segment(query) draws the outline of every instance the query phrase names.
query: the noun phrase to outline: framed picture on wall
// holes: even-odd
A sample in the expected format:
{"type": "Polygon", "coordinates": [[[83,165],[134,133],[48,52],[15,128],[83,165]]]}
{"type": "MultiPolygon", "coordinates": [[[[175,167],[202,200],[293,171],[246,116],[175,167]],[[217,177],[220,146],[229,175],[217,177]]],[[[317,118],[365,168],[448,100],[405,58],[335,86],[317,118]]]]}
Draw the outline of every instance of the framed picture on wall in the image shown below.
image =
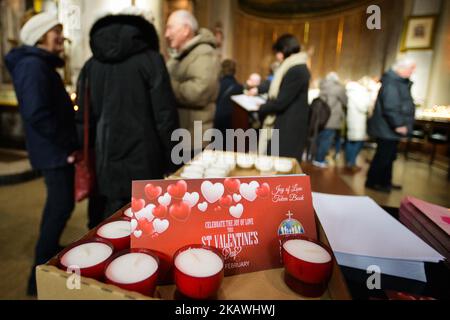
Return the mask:
{"type": "Polygon", "coordinates": [[[403,34],[403,38],[401,47],[401,51],[412,50],[418,50],[431,49],[433,45],[433,42],[436,28],[437,16],[433,15],[428,16],[410,16],[407,20],[404,29],[403,34]]]}

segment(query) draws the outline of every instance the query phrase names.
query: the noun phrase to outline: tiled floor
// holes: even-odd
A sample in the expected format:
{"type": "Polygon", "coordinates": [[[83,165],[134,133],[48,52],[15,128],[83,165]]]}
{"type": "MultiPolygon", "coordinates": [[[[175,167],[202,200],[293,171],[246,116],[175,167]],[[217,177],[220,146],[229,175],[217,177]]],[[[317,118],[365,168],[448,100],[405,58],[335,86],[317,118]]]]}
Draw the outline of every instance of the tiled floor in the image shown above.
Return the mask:
{"type": "MultiPolygon", "coordinates": [[[[0,299],[28,299],[25,294],[27,277],[32,260],[33,250],[37,235],[41,212],[45,199],[45,190],[42,178],[19,184],[0,187],[0,299]]],[[[403,196],[412,195],[450,208],[450,185],[446,178],[446,170],[435,167],[431,168],[424,162],[410,160],[406,162],[400,156],[395,165],[395,175],[394,182],[403,184],[403,191],[394,191],[389,194],[384,194],[364,189],[365,176],[369,166],[364,159],[371,156],[371,152],[363,151],[358,163],[363,167],[362,171],[352,176],[342,175],[341,169],[334,167],[324,170],[336,170],[357,194],[366,194],[375,199],[381,205],[398,206],[403,196]]],[[[87,232],[86,201],[77,205],[64,233],[62,239],[62,244],[67,244],[83,236],[87,232]]]]}

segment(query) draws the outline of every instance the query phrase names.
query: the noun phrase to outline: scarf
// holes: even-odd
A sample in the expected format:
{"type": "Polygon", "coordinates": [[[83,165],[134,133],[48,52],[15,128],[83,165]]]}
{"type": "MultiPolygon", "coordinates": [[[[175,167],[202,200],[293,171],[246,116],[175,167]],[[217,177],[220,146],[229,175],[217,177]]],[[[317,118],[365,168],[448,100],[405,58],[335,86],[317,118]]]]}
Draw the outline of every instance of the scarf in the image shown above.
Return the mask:
{"type": "MultiPolygon", "coordinates": [[[[276,99],[278,96],[281,84],[284,77],[289,70],[293,67],[299,65],[306,64],[308,59],[308,55],[304,52],[293,54],[284,60],[274,73],[274,77],[271,83],[268,94],[270,100],[276,99]]],[[[260,136],[259,145],[258,149],[260,154],[266,154],[268,141],[272,138],[274,123],[276,119],[276,114],[271,114],[266,117],[263,123],[262,130],[260,136]]]]}

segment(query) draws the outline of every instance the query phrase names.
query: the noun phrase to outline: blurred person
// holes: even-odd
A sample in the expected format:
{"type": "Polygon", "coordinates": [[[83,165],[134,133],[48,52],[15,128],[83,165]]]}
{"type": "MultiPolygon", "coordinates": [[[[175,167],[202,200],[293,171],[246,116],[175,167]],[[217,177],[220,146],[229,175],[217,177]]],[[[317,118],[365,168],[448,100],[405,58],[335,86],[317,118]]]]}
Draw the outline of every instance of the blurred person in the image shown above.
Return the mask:
{"type": "Polygon", "coordinates": [[[340,131],[345,117],[345,111],[344,109],[347,103],[347,98],[345,88],[339,81],[339,77],[336,72],[331,72],[320,82],[319,86],[320,90],[319,97],[328,104],[331,110],[331,115],[324,129],[319,133],[317,141],[317,151],[315,159],[313,161],[313,165],[323,168],[328,167],[325,159],[332,145],[340,131]]]}
{"type": "Polygon", "coordinates": [[[82,68],[77,85],[79,110],[76,117],[79,135],[83,135],[83,115],[85,94],[89,100],[90,138],[90,146],[94,148],[97,180],[97,193],[90,198],[90,211],[101,215],[100,222],[131,201],[131,180],[160,179],[175,169],[170,157],[173,144],[171,140],[172,131],[179,127],[174,96],[163,57],[159,52],[159,40],[154,26],[140,14],[120,14],[106,16],[96,21],[90,31],[90,45],[93,55],[82,68]]]}
{"type": "Polygon", "coordinates": [[[408,136],[412,131],[415,113],[415,105],[411,93],[411,89],[412,83],[410,79],[416,67],[415,61],[407,57],[400,57],[394,64],[391,69],[384,74],[381,80],[382,85],[379,92],[372,117],[368,120],[368,132],[370,136],[376,139],[377,147],[375,155],[371,163],[366,182],[366,187],[379,191],[388,193],[393,189],[401,189],[401,186],[392,184],[392,174],[393,164],[397,155],[397,146],[400,139],[408,136]]]}
{"type": "Polygon", "coordinates": [[[356,159],[363,146],[367,133],[366,125],[368,112],[371,106],[371,95],[369,91],[365,86],[358,82],[351,81],[346,84],[346,93],[348,98],[346,122],[347,132],[347,140],[345,144],[345,152],[346,170],[350,173],[354,173],[359,171],[362,169],[356,165],[356,159]]]}
{"type": "MultiPolygon", "coordinates": [[[[308,126],[308,91],[310,76],[309,70],[306,65],[307,59],[307,54],[301,51],[300,45],[297,39],[292,34],[284,34],[277,39],[273,46],[273,50],[280,65],[275,72],[273,80],[271,81],[267,103],[261,105],[258,114],[264,124],[262,128],[268,128],[279,129],[279,155],[286,157],[295,157],[300,163],[306,141],[308,126]]],[[[270,155],[271,148],[271,135],[266,134],[264,130],[260,136],[260,152],[267,150],[270,155]]]]}
{"type": "Polygon", "coordinates": [[[254,96],[258,95],[258,87],[260,86],[261,82],[262,79],[260,74],[256,73],[251,73],[245,83],[244,90],[244,94],[252,96],[254,96]]]}
{"type": "MultiPolygon", "coordinates": [[[[191,150],[194,154],[202,151],[194,148],[194,121],[202,121],[202,134],[208,129],[212,128],[216,107],[215,103],[219,92],[220,61],[216,48],[216,40],[214,34],[209,30],[203,28],[199,29],[197,19],[187,10],[177,10],[170,15],[167,22],[165,34],[169,46],[173,53],[167,64],[171,79],[172,86],[175,94],[181,127],[189,130],[191,137],[191,150]]],[[[203,142],[204,147],[207,142],[203,142]]]]}
{"type": "MultiPolygon", "coordinates": [[[[232,105],[231,96],[234,95],[241,94],[243,91],[243,86],[237,81],[235,77],[236,69],[236,64],[234,60],[227,59],[222,62],[222,67],[219,94],[216,103],[217,106],[214,121],[214,127],[222,132],[224,139],[226,135],[226,129],[232,129],[232,105]]],[[[224,140],[224,146],[226,145],[224,140]]]]}
{"type": "Polygon", "coordinates": [[[46,12],[32,16],[23,26],[20,32],[20,39],[23,45],[10,51],[5,58],[6,65],[12,76],[13,82],[19,105],[19,110],[24,123],[28,155],[33,168],[41,171],[45,182],[47,197],[41,220],[39,236],[35,250],[35,260],[29,279],[27,291],[29,295],[36,295],[35,267],[46,262],[62,249],[59,244],[61,235],[74,207],[74,170],[70,156],[77,147],[73,105],[62,80],[56,69],[64,66],[64,62],[59,56],[64,50],[63,28],[56,15],[46,12]]]}

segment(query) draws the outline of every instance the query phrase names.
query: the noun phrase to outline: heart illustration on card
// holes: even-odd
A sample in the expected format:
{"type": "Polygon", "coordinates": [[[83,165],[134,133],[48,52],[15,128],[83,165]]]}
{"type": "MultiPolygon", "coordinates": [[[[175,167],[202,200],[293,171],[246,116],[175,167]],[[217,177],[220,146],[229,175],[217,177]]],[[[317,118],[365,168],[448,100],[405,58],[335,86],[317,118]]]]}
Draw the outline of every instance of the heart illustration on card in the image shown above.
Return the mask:
{"type": "Polygon", "coordinates": [[[150,234],[154,231],[153,230],[152,222],[151,222],[145,218],[141,218],[143,219],[139,219],[138,222],[139,229],[143,231],[146,234],[150,234]]]}
{"type": "Polygon", "coordinates": [[[232,204],[233,200],[231,195],[225,195],[220,198],[219,203],[220,205],[226,207],[230,207],[232,204]]]}
{"type": "Polygon", "coordinates": [[[196,192],[191,192],[193,193],[186,192],[186,193],[183,198],[183,201],[187,203],[188,203],[191,208],[195,206],[199,200],[199,194],[196,192]]]}
{"type": "Polygon", "coordinates": [[[131,207],[129,208],[128,208],[124,211],[124,215],[131,218],[133,217],[133,212],[131,207]]]}
{"type": "Polygon", "coordinates": [[[169,214],[175,219],[183,222],[187,220],[190,214],[191,209],[189,205],[186,202],[182,201],[181,202],[172,204],[169,209],[169,214]]]}
{"type": "Polygon", "coordinates": [[[131,207],[133,212],[135,213],[141,210],[145,207],[145,200],[143,199],[137,199],[133,197],[131,203],[131,207]]]}
{"type": "Polygon", "coordinates": [[[229,209],[229,212],[233,217],[238,219],[239,218],[242,216],[243,210],[244,209],[243,205],[239,203],[235,206],[231,206],[229,209]]]}
{"type": "Polygon", "coordinates": [[[153,214],[156,218],[160,218],[161,219],[165,217],[167,213],[167,206],[163,205],[159,205],[153,209],[153,214]]]}
{"type": "Polygon", "coordinates": [[[207,202],[203,202],[199,204],[198,204],[197,208],[198,206],[198,208],[201,212],[205,212],[206,211],[208,207],[208,203],[207,202]]]}
{"type": "Polygon", "coordinates": [[[219,183],[214,184],[209,181],[204,181],[201,185],[201,190],[202,194],[206,200],[210,203],[214,203],[220,199],[224,193],[224,188],[223,184],[219,183]]]}
{"type": "Polygon", "coordinates": [[[214,212],[219,213],[222,209],[223,208],[219,205],[218,205],[214,208],[214,212]]]}
{"type": "Polygon", "coordinates": [[[185,181],[184,180],[180,180],[175,183],[176,184],[171,184],[167,187],[167,191],[170,196],[177,199],[182,199],[185,194],[187,190],[187,185],[185,181]]]}
{"type": "Polygon", "coordinates": [[[131,232],[134,232],[136,229],[138,225],[138,221],[136,219],[132,219],[130,222],[131,232]]]}
{"type": "Polygon", "coordinates": [[[154,186],[154,185],[150,183],[146,185],[145,184],[144,191],[148,199],[152,200],[156,198],[161,195],[162,191],[162,188],[159,186],[154,186]]]}
{"type": "Polygon", "coordinates": [[[171,198],[170,194],[166,192],[162,197],[161,195],[158,199],[158,202],[160,205],[169,206],[171,202],[171,198]]]}
{"type": "Polygon", "coordinates": [[[164,232],[168,229],[169,225],[169,221],[165,219],[163,220],[157,218],[157,219],[154,220],[153,225],[154,231],[160,234],[164,232]]]}
{"type": "Polygon", "coordinates": [[[255,200],[257,196],[256,191],[256,190],[259,186],[259,184],[257,181],[253,181],[248,184],[246,183],[242,183],[240,186],[240,193],[244,199],[245,199],[251,202],[255,200]]]}
{"type": "Polygon", "coordinates": [[[233,193],[233,199],[236,203],[241,201],[242,197],[241,195],[235,193],[234,195],[233,193]]]}
{"type": "Polygon", "coordinates": [[[142,234],[142,231],[141,230],[137,230],[133,232],[133,234],[136,238],[140,238],[142,234]]]}
{"type": "Polygon", "coordinates": [[[256,193],[258,197],[264,198],[267,197],[270,193],[270,187],[268,183],[263,183],[261,186],[256,189],[256,193]]]}
{"type": "Polygon", "coordinates": [[[137,220],[139,220],[143,218],[147,219],[149,221],[153,220],[154,217],[152,212],[155,206],[156,205],[150,204],[144,208],[139,211],[140,212],[135,213],[135,216],[137,220]]]}
{"type": "Polygon", "coordinates": [[[235,178],[226,178],[224,181],[224,185],[227,190],[232,193],[234,193],[239,192],[240,182],[240,180],[235,178]]]}

